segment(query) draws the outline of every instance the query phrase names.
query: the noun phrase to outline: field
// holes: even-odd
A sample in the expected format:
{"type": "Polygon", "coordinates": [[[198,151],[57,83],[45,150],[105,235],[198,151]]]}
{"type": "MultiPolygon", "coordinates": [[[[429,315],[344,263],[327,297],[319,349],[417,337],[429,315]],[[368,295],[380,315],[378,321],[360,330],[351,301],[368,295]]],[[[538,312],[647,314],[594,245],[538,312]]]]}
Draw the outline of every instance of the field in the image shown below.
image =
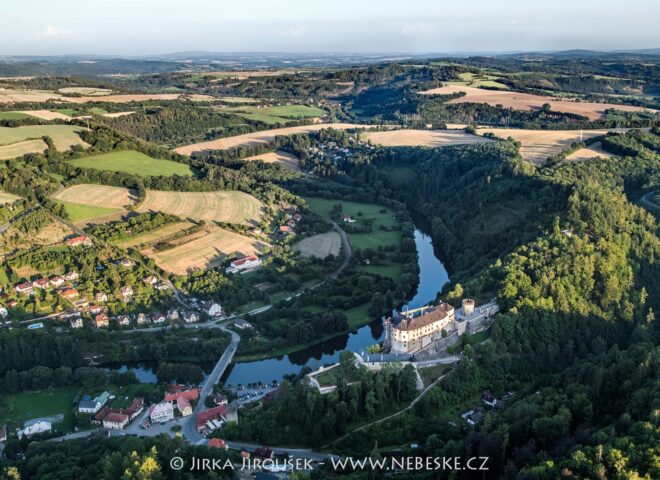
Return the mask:
{"type": "Polygon", "coordinates": [[[341,248],[341,240],[340,236],[336,231],[314,235],[304,239],[293,246],[294,250],[304,257],[308,257],[325,258],[330,255],[338,256],[341,248]]]}
{"type": "Polygon", "coordinates": [[[467,95],[449,101],[449,103],[483,103],[495,106],[499,104],[506,108],[512,108],[518,110],[530,110],[539,109],[546,103],[550,105],[551,110],[582,115],[592,120],[596,120],[602,117],[607,109],[613,108],[623,111],[639,111],[650,110],[641,107],[603,103],[581,102],[566,100],[559,100],[554,98],[531,94],[507,91],[499,91],[487,90],[474,87],[457,85],[450,85],[424,91],[419,93],[426,95],[445,95],[463,92],[467,95]]]}
{"type": "Polygon", "coordinates": [[[91,87],[65,87],[58,90],[59,93],[68,94],[76,94],[94,96],[102,96],[111,94],[112,90],[108,89],[91,87]]]}
{"type": "Polygon", "coordinates": [[[325,123],[310,125],[275,129],[257,132],[212,140],[179,147],[174,150],[177,153],[185,155],[192,155],[193,153],[200,152],[229,149],[241,146],[260,145],[270,144],[277,136],[284,136],[317,131],[330,128],[343,130],[357,128],[371,128],[367,125],[339,123],[325,123]]]}
{"type": "Polygon", "coordinates": [[[513,129],[486,128],[477,130],[478,135],[490,132],[501,138],[507,138],[510,136],[521,143],[520,151],[521,155],[524,159],[534,163],[542,163],[550,156],[557,154],[570,147],[572,143],[580,141],[581,135],[583,139],[586,139],[601,135],[605,135],[609,130],[521,130],[513,129]]]}
{"type": "Polygon", "coordinates": [[[109,153],[95,156],[75,159],[69,162],[76,167],[113,171],[119,171],[138,175],[149,176],[170,176],[174,175],[187,176],[193,176],[193,170],[187,165],[173,161],[156,159],[148,156],[140,152],[130,150],[109,153]]]}
{"type": "Polygon", "coordinates": [[[51,389],[34,392],[26,392],[15,394],[3,394],[0,400],[0,424],[5,424],[8,420],[17,423],[22,427],[23,422],[27,420],[51,416],[60,414],[64,414],[63,430],[67,431],[72,428],[73,402],[78,393],[78,387],[51,389]]]}
{"type": "Polygon", "coordinates": [[[120,211],[120,209],[85,205],[63,201],[60,201],[64,206],[69,218],[73,222],[78,222],[90,220],[100,217],[116,213],[120,211]]]}
{"type": "Polygon", "coordinates": [[[255,106],[241,106],[220,108],[220,111],[229,111],[243,117],[251,120],[260,121],[272,125],[283,124],[294,119],[320,117],[326,114],[326,111],[320,108],[303,105],[286,105],[282,106],[261,107],[255,106]]]}
{"type": "Polygon", "coordinates": [[[611,158],[613,155],[607,152],[602,149],[601,142],[595,142],[589,146],[578,150],[572,153],[566,157],[566,160],[571,161],[580,161],[587,160],[593,158],[611,158]]]}
{"type": "Polygon", "coordinates": [[[478,74],[470,72],[463,72],[458,75],[460,81],[449,81],[448,84],[453,85],[457,85],[477,87],[483,87],[498,88],[506,90],[508,86],[497,81],[500,77],[484,74],[478,74]]]}
{"type": "Polygon", "coordinates": [[[3,205],[8,203],[12,203],[16,200],[21,198],[17,196],[12,194],[0,191],[0,205],[3,205]]]}
{"type": "Polygon", "coordinates": [[[211,228],[204,231],[202,235],[194,235],[190,241],[184,238],[178,246],[159,252],[150,250],[143,253],[152,257],[161,268],[169,272],[181,275],[189,274],[198,269],[206,269],[219,265],[228,257],[232,258],[243,255],[260,254],[268,245],[245,235],[235,233],[228,230],[217,228],[211,228]]]}
{"type": "MultiPolygon", "coordinates": [[[[132,111],[123,111],[125,112],[106,113],[102,113],[90,112],[93,113],[98,114],[108,118],[116,118],[133,114],[136,112],[132,111]]],[[[94,110],[93,108],[89,111],[94,110]]]]}
{"type": "Polygon", "coordinates": [[[364,132],[360,135],[362,139],[371,141],[372,143],[384,146],[420,146],[439,147],[451,145],[492,142],[492,140],[459,131],[437,130],[419,130],[404,129],[398,130],[372,132],[364,132]]]}
{"type": "Polygon", "coordinates": [[[235,223],[248,225],[258,222],[262,214],[263,204],[253,196],[237,191],[193,192],[161,191],[148,190],[145,201],[139,206],[138,211],[142,212],[149,211],[160,211],[178,216],[184,219],[189,218],[196,221],[235,223]]]}
{"type": "Polygon", "coordinates": [[[71,120],[71,115],[65,114],[59,111],[43,110],[32,110],[28,111],[24,111],[18,112],[37,118],[49,121],[58,119],[67,121],[71,120]]]}
{"type": "Polygon", "coordinates": [[[174,223],[168,224],[162,227],[146,232],[124,239],[115,242],[119,247],[127,248],[156,243],[176,234],[181,231],[193,226],[193,224],[186,222],[178,222],[174,223]]]}
{"type": "Polygon", "coordinates": [[[169,101],[167,100],[188,99],[194,101],[204,101],[213,100],[214,97],[206,95],[193,95],[187,96],[177,93],[172,93],[170,94],[119,94],[99,96],[64,97],[62,99],[72,103],[102,102],[113,103],[125,103],[162,100],[169,101]]]}
{"type": "Polygon", "coordinates": [[[259,100],[257,99],[246,97],[232,97],[228,96],[226,97],[220,97],[219,100],[226,103],[255,103],[259,100]]]}
{"type": "Polygon", "coordinates": [[[0,120],[22,120],[29,117],[29,116],[24,113],[16,111],[9,111],[5,112],[0,112],[0,120]]]}
{"type": "Polygon", "coordinates": [[[134,203],[136,199],[130,194],[129,190],[119,187],[91,184],[82,184],[69,187],[53,196],[53,199],[61,201],[94,207],[102,207],[116,209],[121,208],[134,203]]]}
{"type": "Polygon", "coordinates": [[[270,152],[250,157],[244,159],[247,161],[256,160],[262,161],[266,163],[274,163],[279,164],[286,168],[293,170],[299,170],[299,159],[294,155],[286,152],[280,151],[270,152]]]}
{"type": "Polygon", "coordinates": [[[36,139],[34,140],[28,140],[11,144],[10,145],[0,146],[0,160],[4,160],[19,157],[28,153],[41,153],[47,148],[47,144],[41,139],[36,139]]]}
{"type": "Polygon", "coordinates": [[[397,228],[401,225],[394,217],[394,212],[389,208],[374,204],[368,204],[332,199],[326,199],[311,197],[305,197],[310,209],[319,216],[330,219],[332,208],[337,204],[342,204],[342,213],[349,214],[358,221],[349,225],[358,227],[364,219],[369,218],[374,220],[371,233],[349,233],[349,239],[352,246],[359,249],[371,248],[376,249],[380,246],[399,245],[401,241],[401,231],[397,228]],[[396,229],[389,231],[381,229],[381,226],[387,229],[392,228],[396,229]]]}
{"type": "Polygon", "coordinates": [[[49,100],[59,99],[63,96],[52,91],[44,90],[20,89],[10,89],[0,88],[0,103],[34,102],[45,102],[49,100]]]}
{"type": "Polygon", "coordinates": [[[57,149],[61,151],[68,150],[71,146],[76,145],[89,146],[76,133],[85,129],[82,127],[63,125],[31,125],[12,128],[8,127],[0,127],[0,145],[7,145],[31,139],[39,139],[44,136],[49,136],[53,141],[57,149]]]}

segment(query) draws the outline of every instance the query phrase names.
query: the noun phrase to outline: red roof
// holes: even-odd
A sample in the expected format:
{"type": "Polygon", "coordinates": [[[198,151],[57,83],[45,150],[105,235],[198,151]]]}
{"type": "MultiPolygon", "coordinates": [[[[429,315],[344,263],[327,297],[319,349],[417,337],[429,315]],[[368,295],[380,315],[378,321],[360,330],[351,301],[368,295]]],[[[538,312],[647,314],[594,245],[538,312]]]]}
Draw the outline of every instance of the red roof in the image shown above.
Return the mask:
{"type": "Polygon", "coordinates": [[[202,412],[197,415],[196,424],[198,429],[202,428],[208,421],[216,419],[227,415],[228,409],[229,408],[225,405],[214,407],[202,412]]]}
{"type": "Polygon", "coordinates": [[[191,407],[190,401],[185,397],[185,396],[181,395],[177,398],[177,408],[180,410],[178,411],[182,411],[186,408],[191,407]]]}
{"type": "Polygon", "coordinates": [[[290,232],[291,230],[292,229],[288,226],[280,226],[279,229],[280,232],[290,232]]]}
{"type": "Polygon", "coordinates": [[[124,423],[128,421],[129,417],[128,415],[113,411],[109,413],[103,419],[104,422],[119,423],[124,423]]]}
{"type": "Polygon", "coordinates": [[[253,255],[240,259],[236,260],[232,262],[232,265],[237,266],[239,266],[245,264],[245,263],[255,261],[259,259],[255,256],[253,255]]]}
{"type": "Polygon", "coordinates": [[[164,396],[164,401],[169,402],[175,402],[179,397],[183,397],[190,401],[196,401],[199,397],[199,388],[195,388],[189,390],[178,392],[169,393],[164,396]]]}
{"type": "Polygon", "coordinates": [[[209,440],[208,446],[214,448],[226,449],[227,447],[226,443],[223,439],[213,438],[209,440]]]}
{"type": "Polygon", "coordinates": [[[66,243],[71,246],[73,246],[81,244],[86,242],[89,240],[87,236],[77,236],[67,240],[66,243]]]}

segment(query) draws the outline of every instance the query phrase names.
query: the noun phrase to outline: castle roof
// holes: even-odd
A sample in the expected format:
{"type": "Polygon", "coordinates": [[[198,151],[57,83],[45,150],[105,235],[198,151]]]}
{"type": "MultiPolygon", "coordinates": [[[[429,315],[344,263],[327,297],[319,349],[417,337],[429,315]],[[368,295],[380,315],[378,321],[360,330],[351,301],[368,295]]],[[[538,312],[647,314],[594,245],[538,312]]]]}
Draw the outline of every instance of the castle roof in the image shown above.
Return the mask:
{"type": "Polygon", "coordinates": [[[450,304],[442,303],[426,313],[417,317],[405,317],[393,328],[403,331],[410,331],[419,329],[444,319],[451,314],[453,308],[450,304]]]}

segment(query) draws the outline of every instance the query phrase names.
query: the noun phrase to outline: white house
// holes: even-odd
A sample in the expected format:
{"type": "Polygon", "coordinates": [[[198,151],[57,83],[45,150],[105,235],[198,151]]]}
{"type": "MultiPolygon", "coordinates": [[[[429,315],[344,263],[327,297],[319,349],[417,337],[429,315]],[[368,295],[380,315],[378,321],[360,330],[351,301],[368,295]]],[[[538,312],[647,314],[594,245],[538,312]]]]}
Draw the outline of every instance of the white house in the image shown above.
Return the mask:
{"type": "Polygon", "coordinates": [[[71,328],[75,329],[82,328],[83,326],[83,321],[81,317],[74,317],[70,319],[70,324],[71,328]]]}
{"type": "Polygon", "coordinates": [[[125,426],[129,423],[129,416],[125,414],[117,412],[111,412],[107,415],[106,415],[102,422],[104,428],[108,429],[119,430],[123,430],[125,426]]]}
{"type": "Polygon", "coordinates": [[[199,317],[195,312],[191,311],[187,311],[183,312],[182,317],[185,323],[195,323],[199,321],[199,317]]]}
{"type": "Polygon", "coordinates": [[[78,412],[84,413],[95,414],[107,403],[111,396],[109,392],[105,391],[92,400],[89,396],[84,396],[82,400],[79,403],[78,412]]]}
{"type": "Polygon", "coordinates": [[[203,308],[210,317],[224,317],[224,312],[220,304],[212,301],[202,303],[203,308]]]}
{"type": "Polygon", "coordinates": [[[168,402],[163,402],[156,404],[152,405],[149,410],[149,415],[152,423],[161,422],[165,422],[174,419],[174,409],[172,404],[168,402]]]}
{"type": "Polygon", "coordinates": [[[8,313],[8,311],[4,305],[0,305],[0,316],[3,317],[7,317],[8,313]]]}
{"type": "Polygon", "coordinates": [[[232,261],[229,266],[226,270],[226,273],[232,274],[253,269],[261,265],[262,263],[261,259],[255,255],[251,255],[246,257],[232,261]]]}

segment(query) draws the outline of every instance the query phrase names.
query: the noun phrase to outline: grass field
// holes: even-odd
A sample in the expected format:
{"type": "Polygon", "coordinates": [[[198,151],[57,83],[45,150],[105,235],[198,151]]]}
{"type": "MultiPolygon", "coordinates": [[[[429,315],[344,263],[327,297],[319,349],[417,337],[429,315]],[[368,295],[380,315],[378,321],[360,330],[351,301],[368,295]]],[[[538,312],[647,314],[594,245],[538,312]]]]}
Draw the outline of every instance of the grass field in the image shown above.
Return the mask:
{"type": "Polygon", "coordinates": [[[114,242],[119,246],[125,248],[148,244],[156,243],[181,231],[193,226],[193,224],[186,222],[177,222],[168,225],[121,240],[114,242]]]}
{"type": "Polygon", "coordinates": [[[491,75],[468,72],[463,72],[458,75],[460,81],[449,81],[448,84],[453,85],[462,85],[476,87],[488,87],[493,88],[508,89],[508,86],[497,81],[499,77],[491,75]]]}
{"type": "Polygon", "coordinates": [[[89,157],[75,159],[70,161],[71,164],[77,167],[120,172],[118,171],[145,176],[171,176],[175,175],[186,176],[191,176],[195,173],[188,165],[168,160],[155,159],[137,151],[128,150],[124,151],[115,152],[89,157]]]}
{"type": "Polygon", "coordinates": [[[19,112],[29,116],[43,120],[49,121],[56,120],[63,120],[67,121],[71,120],[71,115],[65,114],[59,111],[43,110],[27,110],[19,112]]]}
{"type": "Polygon", "coordinates": [[[53,196],[53,199],[66,202],[95,207],[104,207],[114,209],[122,208],[135,202],[135,197],[125,188],[93,184],[82,184],[69,187],[53,196]]]}
{"type": "Polygon", "coordinates": [[[73,387],[69,388],[50,389],[34,392],[27,392],[15,394],[3,394],[0,398],[0,424],[4,424],[9,421],[15,422],[21,426],[27,420],[60,414],[64,414],[64,420],[61,426],[62,431],[68,431],[72,429],[73,411],[73,402],[79,391],[78,387],[73,387]]]}
{"type": "Polygon", "coordinates": [[[74,222],[80,222],[78,221],[88,220],[115,213],[119,212],[119,209],[86,205],[64,201],[60,201],[64,206],[70,220],[74,222]]]}
{"type": "Polygon", "coordinates": [[[91,87],[64,87],[66,88],[61,88],[57,91],[64,94],[76,94],[94,96],[102,96],[111,94],[112,90],[108,89],[91,87]]]}
{"type": "Polygon", "coordinates": [[[245,118],[262,122],[273,125],[278,124],[282,124],[293,119],[320,117],[328,113],[321,108],[303,105],[284,105],[282,106],[261,107],[255,106],[246,106],[226,107],[219,109],[222,111],[229,111],[245,118]]]}
{"type": "Polygon", "coordinates": [[[148,190],[145,201],[139,206],[138,211],[160,211],[178,216],[184,219],[189,218],[196,221],[201,220],[208,222],[221,222],[250,225],[259,221],[262,215],[263,204],[253,196],[239,191],[191,192],[163,191],[148,190]]]}
{"type": "Polygon", "coordinates": [[[352,246],[359,249],[371,248],[376,249],[380,246],[399,245],[401,241],[400,223],[394,217],[394,212],[386,207],[374,204],[369,204],[338,200],[309,197],[304,197],[310,207],[317,215],[330,219],[333,206],[337,204],[342,204],[343,212],[350,215],[358,221],[350,225],[358,226],[366,219],[373,219],[372,233],[349,233],[349,239],[352,246]],[[388,231],[382,230],[381,226],[385,228],[397,228],[396,230],[388,231]]]}
{"type": "Polygon", "coordinates": [[[451,145],[492,142],[492,140],[486,138],[473,135],[460,131],[436,130],[419,130],[404,129],[397,130],[374,132],[364,132],[360,135],[362,139],[371,141],[372,143],[384,146],[420,146],[439,147],[451,145]]]}
{"type": "Polygon", "coordinates": [[[589,146],[578,150],[572,153],[566,157],[566,160],[571,161],[580,161],[587,160],[593,158],[610,158],[614,156],[606,151],[602,148],[601,142],[595,142],[589,146]]]}
{"type": "Polygon", "coordinates": [[[189,274],[196,270],[210,268],[218,265],[228,257],[232,258],[245,255],[260,254],[268,245],[253,238],[235,233],[228,230],[217,228],[210,228],[201,235],[195,235],[191,241],[182,240],[180,244],[174,248],[159,252],[153,251],[145,251],[146,255],[152,257],[161,268],[169,272],[181,275],[189,274]]]}
{"type": "Polygon", "coordinates": [[[37,139],[33,140],[29,140],[18,142],[8,145],[0,146],[0,160],[12,159],[13,158],[20,157],[28,153],[41,153],[47,148],[47,144],[41,139],[37,139]]]}
{"type": "Polygon", "coordinates": [[[286,168],[293,170],[299,170],[299,159],[294,155],[286,152],[280,151],[276,151],[274,152],[270,152],[250,157],[244,159],[247,161],[258,160],[262,161],[266,163],[274,163],[279,164],[286,168]]]}
{"type": "Polygon", "coordinates": [[[6,112],[0,112],[0,120],[22,120],[29,117],[29,116],[24,113],[16,111],[10,111],[6,112]]]}
{"type": "Polygon", "coordinates": [[[572,113],[584,116],[594,121],[604,116],[606,110],[612,108],[623,111],[635,111],[652,110],[634,106],[604,103],[578,102],[531,94],[508,91],[497,91],[482,89],[470,86],[456,85],[449,85],[438,88],[419,92],[424,95],[445,95],[463,92],[467,95],[449,101],[448,103],[482,103],[495,106],[499,104],[506,108],[512,108],[518,110],[539,110],[545,103],[549,104],[552,111],[572,113]]]}
{"type": "Polygon", "coordinates": [[[0,103],[32,102],[45,102],[49,100],[58,99],[62,98],[62,96],[52,91],[46,90],[22,89],[12,89],[0,88],[0,103]]]}
{"type": "Polygon", "coordinates": [[[52,139],[56,148],[61,151],[68,150],[71,146],[76,145],[89,146],[79,137],[78,132],[83,131],[83,127],[64,125],[31,125],[12,128],[8,127],[0,127],[0,145],[7,145],[32,139],[40,139],[41,137],[48,136],[52,139]]]}
{"type": "Polygon", "coordinates": [[[173,151],[185,155],[191,155],[196,152],[201,152],[217,150],[223,150],[243,146],[265,145],[273,142],[276,136],[284,136],[317,131],[329,128],[343,130],[357,128],[370,128],[369,125],[338,123],[324,123],[318,124],[283,128],[268,130],[207,141],[179,147],[173,151]]]}
{"type": "Polygon", "coordinates": [[[0,205],[3,205],[8,203],[12,203],[16,200],[20,198],[21,197],[12,194],[0,191],[0,205]]]}
{"type": "Polygon", "coordinates": [[[294,250],[304,257],[326,258],[330,255],[338,256],[341,246],[341,239],[338,233],[334,231],[315,235],[304,239],[297,243],[293,246],[294,250]]]}

